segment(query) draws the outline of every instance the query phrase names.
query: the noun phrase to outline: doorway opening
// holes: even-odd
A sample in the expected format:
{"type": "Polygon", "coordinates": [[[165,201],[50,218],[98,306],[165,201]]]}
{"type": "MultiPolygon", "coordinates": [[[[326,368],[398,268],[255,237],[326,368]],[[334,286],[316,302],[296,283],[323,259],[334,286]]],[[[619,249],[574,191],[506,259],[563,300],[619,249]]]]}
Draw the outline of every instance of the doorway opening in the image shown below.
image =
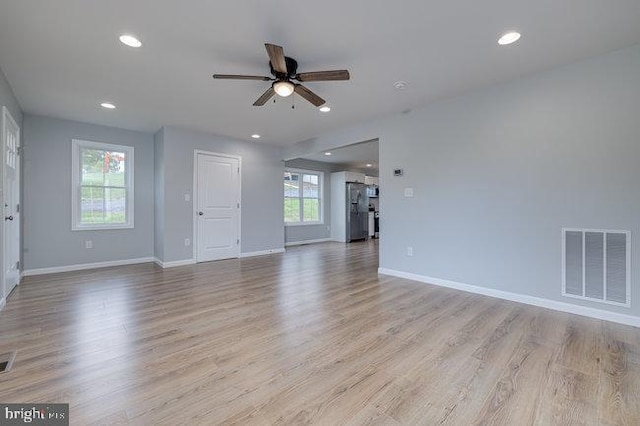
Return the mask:
{"type": "Polygon", "coordinates": [[[380,196],[383,191],[380,184],[379,173],[379,139],[374,139],[308,155],[298,158],[285,161],[284,193],[285,201],[285,245],[289,246],[329,241],[348,242],[376,242],[375,247],[378,247],[376,239],[380,237],[380,196]],[[300,221],[292,223],[291,214],[297,212],[296,208],[314,194],[311,184],[303,180],[307,176],[320,176],[323,208],[323,219],[321,223],[304,223],[300,221]],[[297,172],[301,176],[299,184],[294,178],[297,172]]]}

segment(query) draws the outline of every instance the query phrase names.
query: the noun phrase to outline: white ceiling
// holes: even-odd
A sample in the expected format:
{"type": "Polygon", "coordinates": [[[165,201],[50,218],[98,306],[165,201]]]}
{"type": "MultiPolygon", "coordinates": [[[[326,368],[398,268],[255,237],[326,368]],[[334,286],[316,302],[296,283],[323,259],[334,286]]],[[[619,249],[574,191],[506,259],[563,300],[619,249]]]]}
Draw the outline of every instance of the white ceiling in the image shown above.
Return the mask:
{"type": "Polygon", "coordinates": [[[412,0],[397,2],[370,0],[328,0],[312,3],[271,0],[224,2],[205,0],[162,1],[0,0],[0,64],[25,112],[153,132],[163,125],[177,125],[248,140],[254,132],[262,135],[259,143],[288,145],[349,124],[408,109],[438,99],[640,42],[640,0],[454,0],[450,1],[412,0]],[[266,82],[212,80],[212,73],[268,75],[268,61],[263,42],[283,45],[286,54],[299,60],[299,72],[348,68],[353,78],[348,82],[311,82],[306,85],[327,100],[333,111],[325,115],[297,96],[292,111],[290,97],[258,108],[251,104],[269,86],[266,82]],[[524,34],[516,45],[501,47],[495,42],[501,32],[515,28],[524,34]],[[138,35],[145,44],[137,51],[119,44],[118,36],[126,31],[138,35]],[[106,99],[117,104],[116,111],[103,111],[98,104],[106,99]],[[400,79],[410,83],[405,91],[394,90],[393,83],[400,79]]]}

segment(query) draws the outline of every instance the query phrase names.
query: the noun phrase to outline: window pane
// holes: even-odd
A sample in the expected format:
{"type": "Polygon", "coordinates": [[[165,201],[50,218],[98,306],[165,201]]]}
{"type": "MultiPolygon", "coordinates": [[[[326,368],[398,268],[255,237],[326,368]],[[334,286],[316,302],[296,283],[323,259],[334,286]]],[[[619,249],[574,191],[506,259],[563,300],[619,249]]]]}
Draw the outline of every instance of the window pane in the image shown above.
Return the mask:
{"type": "Polygon", "coordinates": [[[117,224],[126,223],[126,190],[123,188],[105,188],[105,224],[117,224]]]}
{"type": "Polygon", "coordinates": [[[104,154],[104,186],[114,186],[125,187],[125,154],[121,152],[105,151],[104,154]]]}
{"type": "Polygon", "coordinates": [[[104,223],[104,189],[95,187],[82,187],[81,208],[81,223],[93,224],[98,223],[104,223]]]}
{"type": "Polygon", "coordinates": [[[319,192],[318,175],[309,175],[305,174],[303,181],[303,197],[308,198],[319,198],[319,192]]]}
{"type": "Polygon", "coordinates": [[[319,209],[319,200],[316,198],[304,198],[303,203],[303,212],[304,222],[316,222],[320,220],[319,209]]]}
{"type": "Polygon", "coordinates": [[[82,187],[81,214],[81,223],[88,224],[121,224],[126,223],[126,190],[123,188],[82,187]]]}
{"type": "Polygon", "coordinates": [[[81,180],[81,184],[85,185],[106,186],[114,186],[125,187],[125,166],[126,164],[125,153],[121,152],[92,149],[85,148],[81,150],[82,171],[81,180]]]}
{"type": "Polygon", "coordinates": [[[304,174],[303,177],[303,181],[306,182],[318,185],[318,175],[310,174],[304,174]]]}
{"type": "Polygon", "coordinates": [[[104,185],[104,171],[105,151],[85,148],[81,150],[81,185],[93,185],[100,186],[104,185]]]}
{"type": "Polygon", "coordinates": [[[297,174],[285,173],[284,188],[284,197],[299,197],[299,186],[300,184],[298,178],[300,177],[297,174]]]}
{"type": "Polygon", "coordinates": [[[284,198],[284,216],[285,222],[300,222],[300,202],[299,198],[284,198]]]}

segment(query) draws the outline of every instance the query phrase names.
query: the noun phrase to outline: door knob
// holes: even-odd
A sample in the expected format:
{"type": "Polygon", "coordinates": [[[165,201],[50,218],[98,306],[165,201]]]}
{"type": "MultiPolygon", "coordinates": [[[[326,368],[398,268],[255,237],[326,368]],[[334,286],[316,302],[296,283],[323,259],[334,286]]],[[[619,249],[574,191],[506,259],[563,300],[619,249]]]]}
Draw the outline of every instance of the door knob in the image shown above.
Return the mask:
{"type": "Polygon", "coordinates": [[[200,216],[204,215],[205,214],[201,211],[199,211],[198,214],[200,216]]]}
{"type": "Polygon", "coordinates": [[[5,222],[6,220],[13,221],[14,217],[13,219],[13,216],[7,216],[9,217],[5,217],[5,222]]]}

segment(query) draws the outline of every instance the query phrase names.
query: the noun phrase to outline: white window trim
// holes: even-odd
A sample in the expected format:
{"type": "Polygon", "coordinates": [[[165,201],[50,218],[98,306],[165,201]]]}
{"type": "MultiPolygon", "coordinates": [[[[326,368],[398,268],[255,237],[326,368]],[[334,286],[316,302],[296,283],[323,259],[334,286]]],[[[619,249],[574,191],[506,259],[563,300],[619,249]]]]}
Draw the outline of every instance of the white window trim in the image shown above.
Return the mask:
{"type": "Polygon", "coordinates": [[[72,231],[93,230],[118,229],[130,229],[134,227],[134,147],[75,139],[72,139],[72,231]],[[81,189],[80,148],[92,148],[102,150],[107,150],[124,152],[127,160],[125,175],[127,202],[127,222],[123,224],[80,224],[81,189]]]}
{"type": "MultiPolygon", "coordinates": [[[[319,176],[319,221],[307,222],[289,222],[283,221],[286,227],[293,226],[303,226],[324,225],[324,172],[320,171],[304,169],[289,168],[285,168],[285,172],[304,174],[311,174],[319,176]]],[[[283,201],[284,199],[284,193],[283,195],[283,201]]]]}

